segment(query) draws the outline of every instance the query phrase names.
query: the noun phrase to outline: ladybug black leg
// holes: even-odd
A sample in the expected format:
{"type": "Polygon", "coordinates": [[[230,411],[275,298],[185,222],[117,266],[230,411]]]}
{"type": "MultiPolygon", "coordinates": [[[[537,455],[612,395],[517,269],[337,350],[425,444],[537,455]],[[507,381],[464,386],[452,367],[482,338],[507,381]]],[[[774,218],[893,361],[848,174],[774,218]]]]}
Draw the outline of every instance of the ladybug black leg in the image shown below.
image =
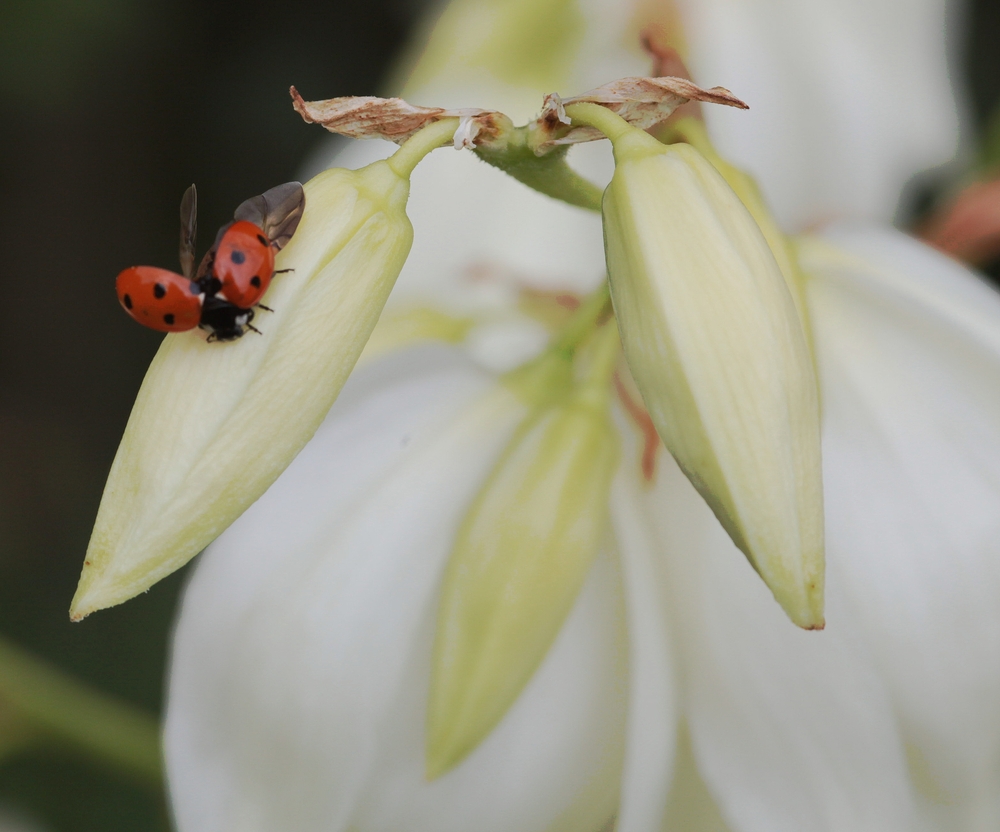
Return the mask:
{"type": "Polygon", "coordinates": [[[273,313],[274,312],[273,308],[258,303],[256,306],[257,309],[261,309],[265,311],[271,312],[273,313]]]}
{"type": "Polygon", "coordinates": [[[258,335],[262,335],[263,333],[258,329],[256,327],[249,323],[248,322],[245,326],[250,330],[258,334],[258,335]]]}
{"type": "Polygon", "coordinates": [[[278,274],[282,274],[292,272],[295,270],[293,268],[289,268],[287,269],[277,270],[272,273],[276,275],[278,274]]]}

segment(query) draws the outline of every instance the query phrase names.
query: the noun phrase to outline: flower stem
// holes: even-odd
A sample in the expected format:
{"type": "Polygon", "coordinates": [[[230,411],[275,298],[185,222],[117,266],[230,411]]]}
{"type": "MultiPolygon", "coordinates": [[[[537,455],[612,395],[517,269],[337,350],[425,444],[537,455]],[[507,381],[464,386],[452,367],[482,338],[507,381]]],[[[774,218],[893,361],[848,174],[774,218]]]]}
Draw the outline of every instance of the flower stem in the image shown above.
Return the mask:
{"type": "Polygon", "coordinates": [[[620,339],[617,326],[614,321],[609,321],[599,328],[594,337],[589,353],[589,364],[587,368],[585,384],[598,386],[603,390],[608,390],[611,377],[616,367],[620,350],[620,339]]]}
{"type": "Polygon", "coordinates": [[[609,285],[606,280],[602,286],[583,301],[560,331],[553,345],[553,349],[572,354],[578,347],[590,334],[599,320],[605,312],[610,302],[610,294],[609,285]]]}
{"type": "Polygon", "coordinates": [[[397,175],[408,178],[418,163],[433,150],[446,145],[453,141],[455,132],[459,125],[459,118],[446,118],[430,124],[420,130],[404,142],[402,146],[388,159],[388,164],[397,175]]]}
{"type": "Polygon", "coordinates": [[[568,105],[565,109],[566,114],[576,123],[596,128],[602,132],[609,139],[614,142],[634,129],[627,121],[608,109],[597,104],[585,102],[568,105]]]}
{"type": "Polygon", "coordinates": [[[578,401],[596,408],[606,408],[612,392],[611,379],[617,366],[621,348],[621,342],[616,322],[612,319],[599,327],[585,350],[585,370],[582,379],[578,385],[575,394],[578,401]]]}
{"type": "Polygon", "coordinates": [[[551,403],[570,391],[573,386],[572,369],[577,349],[591,334],[598,322],[609,306],[610,298],[609,287],[606,280],[600,288],[584,300],[559,332],[551,346],[533,359],[504,375],[504,382],[535,409],[551,403]]]}
{"type": "Polygon", "coordinates": [[[566,159],[568,148],[563,147],[538,155],[530,143],[528,129],[521,127],[508,132],[501,141],[475,149],[476,155],[489,164],[498,168],[532,189],[563,202],[592,211],[601,212],[603,189],[583,177],[571,168],[566,159]]]}
{"type": "Polygon", "coordinates": [[[162,770],[159,727],[154,719],[138,709],[113,699],[66,675],[52,666],[8,642],[0,640],[0,701],[10,709],[12,717],[23,723],[32,740],[66,744],[159,788],[162,783],[162,770]]]}

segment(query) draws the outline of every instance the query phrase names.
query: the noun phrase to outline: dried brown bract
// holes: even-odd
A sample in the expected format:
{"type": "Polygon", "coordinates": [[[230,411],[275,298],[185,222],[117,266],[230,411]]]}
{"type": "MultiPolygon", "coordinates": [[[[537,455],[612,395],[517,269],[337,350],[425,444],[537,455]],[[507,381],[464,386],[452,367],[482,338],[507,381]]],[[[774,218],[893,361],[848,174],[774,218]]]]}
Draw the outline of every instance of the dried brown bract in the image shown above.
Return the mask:
{"type": "Polygon", "coordinates": [[[411,105],[401,98],[355,97],[341,97],[318,101],[305,101],[293,85],[290,90],[295,110],[308,122],[319,124],[331,132],[354,138],[381,138],[401,144],[427,125],[448,118],[460,119],[455,136],[455,148],[478,146],[493,140],[505,129],[511,126],[510,120],[500,112],[476,109],[449,109],[411,105]]]}
{"type": "Polygon", "coordinates": [[[680,106],[689,101],[699,101],[749,109],[748,105],[723,87],[703,89],[689,80],[678,77],[663,77],[657,78],[631,77],[615,81],[570,99],[560,99],[557,94],[547,95],[543,110],[535,124],[535,137],[533,143],[538,153],[555,146],[598,140],[605,136],[595,128],[587,126],[571,126],[565,114],[565,106],[578,103],[594,103],[613,111],[634,126],[643,129],[649,129],[663,122],[680,106]]]}

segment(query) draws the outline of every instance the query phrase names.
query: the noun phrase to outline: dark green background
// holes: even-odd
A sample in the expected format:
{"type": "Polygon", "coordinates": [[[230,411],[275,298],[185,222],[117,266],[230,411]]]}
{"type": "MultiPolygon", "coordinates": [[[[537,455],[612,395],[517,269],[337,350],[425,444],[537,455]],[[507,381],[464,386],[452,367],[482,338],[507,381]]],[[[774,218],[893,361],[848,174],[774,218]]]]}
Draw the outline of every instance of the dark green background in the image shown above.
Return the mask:
{"type": "MultiPolygon", "coordinates": [[[[107,692],[157,713],[161,705],[166,644],[183,571],[127,604],[71,626],[67,612],[106,475],[138,385],[162,336],[135,325],[120,312],[112,279],[126,264],[145,263],[174,267],[177,255],[177,207],[182,191],[193,181],[198,184],[203,235],[224,222],[241,200],[295,176],[307,154],[328,139],[318,127],[305,125],[289,106],[288,85],[295,83],[307,98],[377,93],[424,0],[233,2],[142,0],[0,0],[0,275],[3,324],[0,328],[0,632],[107,692]]],[[[166,829],[162,795],[151,793],[94,764],[65,755],[35,752],[0,763],[0,802],[57,830],[80,832],[166,829]]],[[[963,67],[972,82],[977,125],[984,125],[1000,93],[1000,2],[978,0],[967,23],[963,67]]],[[[913,190],[915,203],[929,205],[936,195],[926,187],[913,190]]]]}

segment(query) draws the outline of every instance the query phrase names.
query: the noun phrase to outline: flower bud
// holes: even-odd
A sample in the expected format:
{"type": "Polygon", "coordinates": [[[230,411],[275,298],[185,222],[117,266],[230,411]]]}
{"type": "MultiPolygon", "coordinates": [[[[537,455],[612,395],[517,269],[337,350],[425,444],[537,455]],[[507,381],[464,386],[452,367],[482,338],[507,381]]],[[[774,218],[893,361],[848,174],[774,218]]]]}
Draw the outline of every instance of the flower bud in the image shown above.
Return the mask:
{"type": "Polygon", "coordinates": [[[817,383],[807,341],[789,289],[761,232],[743,204],[711,164],[689,145],[665,145],[627,124],[612,136],[617,166],[603,202],[606,252],[612,295],[627,360],[660,437],[795,624],[807,628],[823,627],[824,538],[817,383]]]}
{"type": "Polygon", "coordinates": [[[193,558],[267,489],[311,437],[333,403],[365,345],[411,246],[412,230],[405,209],[409,188],[408,169],[389,160],[355,171],[336,169],[325,171],[305,185],[306,207],[296,234],[277,257],[276,269],[289,271],[276,277],[263,301],[272,311],[258,315],[259,335],[251,333],[232,343],[210,343],[193,332],[166,336],[143,381],[108,479],[70,616],[75,620],[133,597],[193,558]]]}
{"type": "Polygon", "coordinates": [[[528,418],[505,451],[471,507],[459,531],[444,580],[437,627],[428,715],[426,761],[428,777],[434,778],[454,767],[481,742],[504,716],[543,659],[571,609],[606,532],[609,487],[618,461],[618,438],[607,412],[606,381],[600,393],[587,384],[528,418]]]}

